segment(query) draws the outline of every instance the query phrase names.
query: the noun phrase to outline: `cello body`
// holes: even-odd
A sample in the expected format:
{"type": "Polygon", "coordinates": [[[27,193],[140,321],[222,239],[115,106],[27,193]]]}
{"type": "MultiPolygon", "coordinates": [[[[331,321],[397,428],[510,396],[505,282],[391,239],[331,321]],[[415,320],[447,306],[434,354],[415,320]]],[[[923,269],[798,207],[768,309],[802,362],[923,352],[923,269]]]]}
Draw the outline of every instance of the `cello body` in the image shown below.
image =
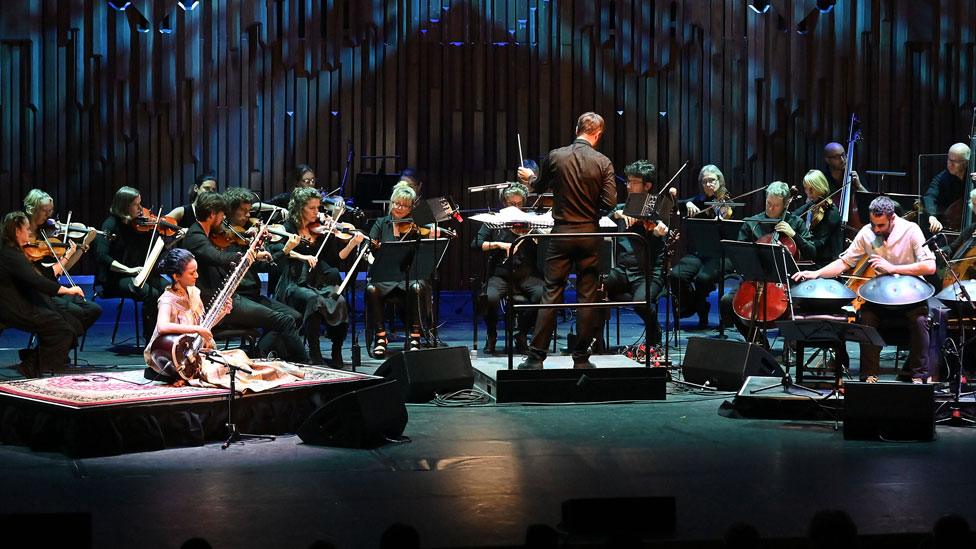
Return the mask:
{"type": "MultiPolygon", "coordinates": [[[[741,284],[733,300],[733,309],[737,316],[746,321],[768,322],[776,320],[786,312],[789,306],[789,301],[787,295],[788,288],[784,284],[747,281],[741,284]]],[[[796,243],[789,237],[778,233],[778,242],[788,250],[791,256],[797,257],[797,250],[796,243]]],[[[759,238],[756,242],[768,244],[772,242],[773,234],[768,234],[759,238]]]]}

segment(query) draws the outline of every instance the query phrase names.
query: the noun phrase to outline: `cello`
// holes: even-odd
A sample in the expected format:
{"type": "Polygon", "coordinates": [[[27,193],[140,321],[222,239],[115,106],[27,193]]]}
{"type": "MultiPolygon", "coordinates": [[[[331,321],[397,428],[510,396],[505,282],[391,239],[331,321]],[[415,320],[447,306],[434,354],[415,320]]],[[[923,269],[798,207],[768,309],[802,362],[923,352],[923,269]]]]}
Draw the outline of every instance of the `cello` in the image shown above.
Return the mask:
{"type": "MultiPolygon", "coordinates": [[[[733,309],[737,316],[746,321],[768,322],[776,320],[784,314],[789,307],[789,300],[787,294],[788,288],[785,284],[765,282],[745,281],[740,286],[733,300],[733,309]]],[[[785,248],[793,258],[797,259],[798,251],[795,241],[791,238],[774,229],[772,232],[757,238],[756,243],[770,244],[777,243],[785,248]]],[[[783,214],[778,222],[784,221],[788,213],[789,204],[793,198],[792,194],[784,204],[783,214]]]]}

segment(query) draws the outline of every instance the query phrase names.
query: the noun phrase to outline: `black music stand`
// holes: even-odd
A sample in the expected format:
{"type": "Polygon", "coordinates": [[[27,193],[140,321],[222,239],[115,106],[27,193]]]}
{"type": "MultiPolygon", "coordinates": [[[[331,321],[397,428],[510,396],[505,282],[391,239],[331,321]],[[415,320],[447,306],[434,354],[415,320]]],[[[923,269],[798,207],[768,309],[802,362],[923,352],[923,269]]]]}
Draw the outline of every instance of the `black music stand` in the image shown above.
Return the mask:
{"type": "MultiPolygon", "coordinates": [[[[771,283],[783,285],[787,288],[787,298],[792,310],[792,301],[789,291],[790,277],[800,270],[795,261],[783,245],[723,240],[721,243],[736,270],[748,281],[760,283],[771,283]]],[[[784,375],[778,383],[750,391],[751,395],[781,386],[785,393],[790,393],[792,386],[821,396],[820,392],[794,383],[788,371],[784,369],[784,375]]],[[[758,292],[753,307],[751,332],[753,340],[758,330],[758,312],[761,306],[765,309],[765,303],[759,304],[758,292]]],[[[749,345],[744,365],[748,363],[748,353],[753,346],[749,345]]],[[[764,335],[767,328],[765,322],[762,328],[764,335]]],[[[763,293],[763,302],[767,294],[763,293]]]]}
{"type": "MultiPolygon", "coordinates": [[[[693,252],[701,258],[720,257],[720,262],[718,268],[718,288],[717,303],[725,293],[725,248],[719,244],[724,240],[735,240],[744,222],[740,220],[729,220],[718,218],[713,219],[697,218],[689,218],[684,220],[683,229],[688,241],[694,248],[693,252]]],[[[725,338],[724,329],[720,318],[718,339],[725,338]]]]}
{"type": "MultiPolygon", "coordinates": [[[[445,239],[423,239],[418,238],[401,241],[384,242],[375,253],[373,264],[369,267],[368,276],[370,282],[398,282],[405,281],[406,294],[409,298],[411,281],[425,280],[431,276],[432,271],[436,270],[447,251],[449,241],[445,239]],[[440,253],[440,256],[435,255],[435,251],[440,253]],[[443,243],[441,248],[437,243],[443,243]]],[[[408,300],[406,305],[408,325],[413,318],[413,309],[408,300]]]]}
{"type": "MultiPolygon", "coordinates": [[[[862,344],[869,344],[884,348],[885,343],[875,327],[852,323],[846,321],[823,319],[807,319],[805,320],[794,320],[780,321],[776,323],[784,340],[789,340],[804,344],[812,343],[818,346],[824,346],[845,345],[847,341],[852,341],[862,344]]],[[[842,368],[838,366],[835,370],[835,391],[839,386],[842,375],[842,368]]],[[[798,381],[802,381],[802,373],[798,355],[797,369],[798,381]]]]}

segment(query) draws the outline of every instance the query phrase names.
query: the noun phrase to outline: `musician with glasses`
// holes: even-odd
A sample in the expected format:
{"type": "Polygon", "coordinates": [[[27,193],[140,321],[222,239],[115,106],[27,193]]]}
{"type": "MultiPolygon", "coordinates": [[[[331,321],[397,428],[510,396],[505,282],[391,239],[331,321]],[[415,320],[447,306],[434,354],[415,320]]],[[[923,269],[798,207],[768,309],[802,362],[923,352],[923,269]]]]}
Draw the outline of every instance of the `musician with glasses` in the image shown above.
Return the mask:
{"type": "MultiPolygon", "coordinates": [[[[946,169],[938,173],[932,180],[922,198],[924,211],[929,214],[928,223],[928,228],[931,233],[936,233],[942,231],[945,225],[958,228],[964,225],[961,219],[950,219],[950,206],[962,200],[965,186],[964,178],[968,176],[976,182],[976,173],[969,168],[971,154],[970,147],[964,143],[955,143],[949,148],[947,156],[946,169]]],[[[959,215],[962,211],[953,213],[959,215]]]]}
{"type": "Polygon", "coordinates": [[[282,209],[284,214],[287,215],[287,209],[293,190],[301,188],[318,188],[318,180],[314,171],[308,164],[298,164],[293,171],[290,178],[292,188],[274,196],[266,203],[282,209]]]}
{"type": "Polygon", "coordinates": [[[218,191],[218,185],[215,174],[209,173],[205,173],[197,177],[194,184],[191,188],[189,194],[189,203],[175,208],[165,216],[176,220],[179,226],[187,229],[193,226],[196,221],[194,209],[197,197],[204,193],[218,191]]]}
{"type": "MultiPolygon", "coordinates": [[[[844,146],[836,142],[831,142],[824,146],[823,157],[825,169],[824,173],[825,177],[828,181],[829,192],[825,194],[832,194],[843,185],[847,167],[847,162],[848,156],[844,146]]],[[[853,187],[852,191],[864,192],[868,190],[861,183],[858,175],[856,171],[851,169],[851,179],[853,187]]],[[[839,206],[841,193],[834,194],[832,200],[836,206],[839,206]]]]}
{"type": "MultiPolygon", "coordinates": [[[[864,226],[840,257],[822,268],[811,271],[801,271],[793,275],[793,280],[797,281],[820,278],[834,278],[853,267],[867,255],[869,264],[879,274],[895,274],[909,276],[927,276],[935,273],[935,255],[924,245],[925,239],[918,225],[895,214],[895,203],[888,196],[879,196],[870,203],[870,224],[864,226]]],[[[883,318],[898,318],[903,320],[910,335],[911,349],[908,366],[913,383],[924,383],[930,374],[928,307],[926,302],[901,307],[881,306],[866,302],[861,306],[859,323],[874,327],[881,326],[883,318]]],[[[880,369],[880,347],[861,343],[860,348],[861,365],[860,380],[872,383],[877,382],[880,369]]]]}
{"type": "MultiPolygon", "coordinates": [[[[524,296],[528,303],[537,304],[541,302],[544,286],[538,266],[538,245],[531,239],[523,240],[513,255],[511,247],[518,237],[529,231],[512,228],[493,228],[483,224],[471,244],[471,248],[488,254],[487,276],[484,286],[485,305],[484,318],[487,329],[485,352],[489,354],[495,353],[499,305],[502,298],[517,294],[524,296]]],[[[519,183],[513,183],[501,190],[500,194],[505,207],[524,208],[528,193],[527,187],[519,183]]],[[[519,316],[519,331],[516,335],[516,348],[525,349],[527,336],[534,326],[538,311],[533,309],[528,311],[522,311],[519,316]]]]}
{"type": "MultiPolygon", "coordinates": [[[[149,254],[150,237],[154,232],[137,230],[135,221],[142,212],[141,193],[135,188],[124,186],[116,190],[110,209],[110,214],[100,227],[103,233],[96,237],[93,244],[93,252],[97,265],[95,284],[101,287],[100,296],[108,298],[130,298],[142,303],[142,331],[145,338],[151,337],[157,315],[157,302],[164,285],[163,279],[157,274],[151,274],[141,286],[135,286],[135,279],[143,269],[149,254]],[[116,235],[110,241],[106,235],[116,235]]],[[[153,264],[144,268],[153,269],[153,264]]]]}

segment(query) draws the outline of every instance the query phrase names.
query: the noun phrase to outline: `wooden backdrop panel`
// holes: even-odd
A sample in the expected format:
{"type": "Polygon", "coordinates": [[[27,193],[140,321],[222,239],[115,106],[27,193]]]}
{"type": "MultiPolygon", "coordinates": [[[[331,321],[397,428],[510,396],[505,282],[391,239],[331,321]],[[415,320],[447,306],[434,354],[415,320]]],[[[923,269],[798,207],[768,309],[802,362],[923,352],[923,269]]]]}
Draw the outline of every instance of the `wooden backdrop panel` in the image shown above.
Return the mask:
{"type": "MultiPolygon", "coordinates": [[[[607,135],[600,147],[619,168],[640,157],[654,161],[664,179],[687,160],[691,165],[677,182],[683,197],[695,192],[697,171],[707,162],[719,165],[735,193],[781,179],[797,185],[807,169],[820,168],[823,143],[845,139],[850,112],[861,117],[865,139],[857,146],[857,169],[906,170],[910,177],[889,181],[888,191],[914,192],[920,153],[944,153],[951,142],[966,141],[976,92],[976,3],[965,0],[838,0],[833,10],[821,14],[814,0],[773,0],[767,13],[757,13],[743,0],[395,0],[283,0],[183,2],[189,12],[173,0],[102,1],[10,0],[0,16],[0,207],[16,210],[29,188],[40,187],[54,195],[59,212],[99,224],[115,189],[126,184],[142,190],[145,204],[167,208],[181,204],[197,174],[215,171],[222,187],[241,185],[267,196],[283,191],[295,163],[312,164],[323,186],[332,189],[341,181],[350,147],[354,153],[347,196],[358,172],[417,169],[429,196],[451,194],[469,208],[485,206],[486,195],[467,195],[466,187],[512,179],[517,162],[517,133],[529,158],[570,142],[576,115],[594,109],[608,119],[607,135]]],[[[474,229],[466,227],[443,274],[447,287],[460,288],[481,258],[466,248],[474,229]]]]}

